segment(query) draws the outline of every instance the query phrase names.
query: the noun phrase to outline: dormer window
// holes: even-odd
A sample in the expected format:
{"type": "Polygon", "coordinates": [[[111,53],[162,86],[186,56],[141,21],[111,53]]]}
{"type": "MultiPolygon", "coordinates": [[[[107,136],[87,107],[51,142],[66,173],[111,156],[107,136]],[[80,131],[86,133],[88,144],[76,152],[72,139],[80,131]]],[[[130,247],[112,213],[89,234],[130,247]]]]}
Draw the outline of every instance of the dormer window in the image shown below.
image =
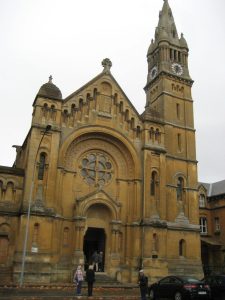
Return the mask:
{"type": "Polygon", "coordinates": [[[205,207],[205,195],[204,194],[200,194],[199,199],[199,207],[205,207]]]}

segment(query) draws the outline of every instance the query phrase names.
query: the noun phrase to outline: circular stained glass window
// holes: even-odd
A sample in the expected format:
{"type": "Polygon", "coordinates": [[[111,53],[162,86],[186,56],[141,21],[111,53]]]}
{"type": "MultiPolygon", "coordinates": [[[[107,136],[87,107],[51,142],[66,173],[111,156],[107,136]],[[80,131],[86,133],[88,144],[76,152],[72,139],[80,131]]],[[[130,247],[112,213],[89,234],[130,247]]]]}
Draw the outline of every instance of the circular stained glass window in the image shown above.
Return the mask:
{"type": "Polygon", "coordinates": [[[87,184],[92,185],[98,186],[102,186],[109,182],[111,180],[112,176],[112,164],[106,155],[99,153],[93,153],[86,155],[82,160],[80,165],[81,171],[80,173],[82,177],[83,177],[87,184]]]}

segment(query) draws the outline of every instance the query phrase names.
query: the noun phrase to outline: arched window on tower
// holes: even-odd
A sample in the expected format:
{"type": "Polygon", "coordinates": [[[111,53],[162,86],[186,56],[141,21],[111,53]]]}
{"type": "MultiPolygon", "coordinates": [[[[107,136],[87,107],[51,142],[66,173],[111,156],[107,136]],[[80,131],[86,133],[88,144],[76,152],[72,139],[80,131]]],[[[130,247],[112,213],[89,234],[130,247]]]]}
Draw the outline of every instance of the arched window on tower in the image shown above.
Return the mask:
{"type": "Polygon", "coordinates": [[[180,257],[184,257],[186,254],[186,243],[184,239],[181,239],[179,242],[179,255],[180,257]]]}
{"type": "Polygon", "coordinates": [[[161,135],[159,129],[157,128],[155,132],[155,141],[158,143],[160,143],[161,139],[161,135]]]}
{"type": "Polygon", "coordinates": [[[54,121],[56,118],[56,110],[55,105],[51,105],[50,114],[50,119],[52,119],[54,121]]]}
{"type": "Polygon", "coordinates": [[[150,192],[151,196],[156,196],[157,192],[157,172],[155,171],[153,171],[151,175],[151,183],[150,192]]]}
{"type": "Polygon", "coordinates": [[[178,201],[182,201],[183,200],[184,184],[184,179],[181,177],[179,177],[177,181],[177,199],[178,201]]]}
{"type": "Polygon", "coordinates": [[[43,180],[44,176],[45,167],[46,161],[46,153],[43,153],[43,151],[40,155],[39,165],[38,176],[38,180],[43,180]]]}
{"type": "Polygon", "coordinates": [[[44,103],[42,110],[42,114],[44,118],[47,118],[48,110],[48,104],[46,103],[44,103]]]}
{"type": "Polygon", "coordinates": [[[151,127],[149,133],[150,140],[154,141],[154,140],[155,134],[154,136],[155,132],[153,127],[151,127]]]}

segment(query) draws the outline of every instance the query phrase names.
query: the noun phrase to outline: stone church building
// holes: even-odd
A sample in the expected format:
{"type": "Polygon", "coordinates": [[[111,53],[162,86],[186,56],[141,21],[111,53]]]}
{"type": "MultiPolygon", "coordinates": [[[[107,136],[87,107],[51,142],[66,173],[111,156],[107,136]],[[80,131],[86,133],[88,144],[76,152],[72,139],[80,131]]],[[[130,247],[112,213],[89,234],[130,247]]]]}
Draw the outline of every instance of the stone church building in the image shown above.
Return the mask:
{"type": "Polygon", "coordinates": [[[63,99],[60,89],[52,83],[52,78],[40,87],[33,104],[32,124],[22,146],[15,146],[17,154],[13,167],[0,166],[0,269],[7,271],[15,282],[19,281],[23,267],[25,282],[71,282],[72,273],[78,264],[91,263],[91,258],[94,251],[103,252],[104,272],[122,282],[136,282],[138,269],[143,267],[152,280],[166,275],[183,273],[202,277],[202,271],[199,222],[197,166],[195,146],[195,135],[191,89],[193,82],[189,74],[188,61],[189,48],[183,34],[178,35],[173,16],[168,1],[164,0],[154,38],[151,42],[147,52],[148,73],[145,88],[146,103],[143,113],[139,114],[111,73],[112,62],[108,59],[102,61],[103,69],[101,73],[67,97],[63,99]]]}

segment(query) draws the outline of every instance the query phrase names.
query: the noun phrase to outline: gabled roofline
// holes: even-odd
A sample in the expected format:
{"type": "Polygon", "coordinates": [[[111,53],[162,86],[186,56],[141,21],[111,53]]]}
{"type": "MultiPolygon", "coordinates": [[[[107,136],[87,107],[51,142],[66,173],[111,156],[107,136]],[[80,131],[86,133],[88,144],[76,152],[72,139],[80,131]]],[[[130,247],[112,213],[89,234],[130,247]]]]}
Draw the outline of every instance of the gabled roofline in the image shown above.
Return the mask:
{"type": "Polygon", "coordinates": [[[102,72],[88,82],[81,87],[77,90],[68,96],[64,99],[64,103],[65,103],[71,99],[74,96],[78,94],[84,89],[91,84],[92,84],[99,79],[104,76],[107,75],[112,79],[121,91],[123,95],[126,99],[128,102],[132,107],[135,112],[140,120],[141,120],[141,116],[136,109],[123,90],[114,77],[111,73],[112,72],[102,72]]]}

